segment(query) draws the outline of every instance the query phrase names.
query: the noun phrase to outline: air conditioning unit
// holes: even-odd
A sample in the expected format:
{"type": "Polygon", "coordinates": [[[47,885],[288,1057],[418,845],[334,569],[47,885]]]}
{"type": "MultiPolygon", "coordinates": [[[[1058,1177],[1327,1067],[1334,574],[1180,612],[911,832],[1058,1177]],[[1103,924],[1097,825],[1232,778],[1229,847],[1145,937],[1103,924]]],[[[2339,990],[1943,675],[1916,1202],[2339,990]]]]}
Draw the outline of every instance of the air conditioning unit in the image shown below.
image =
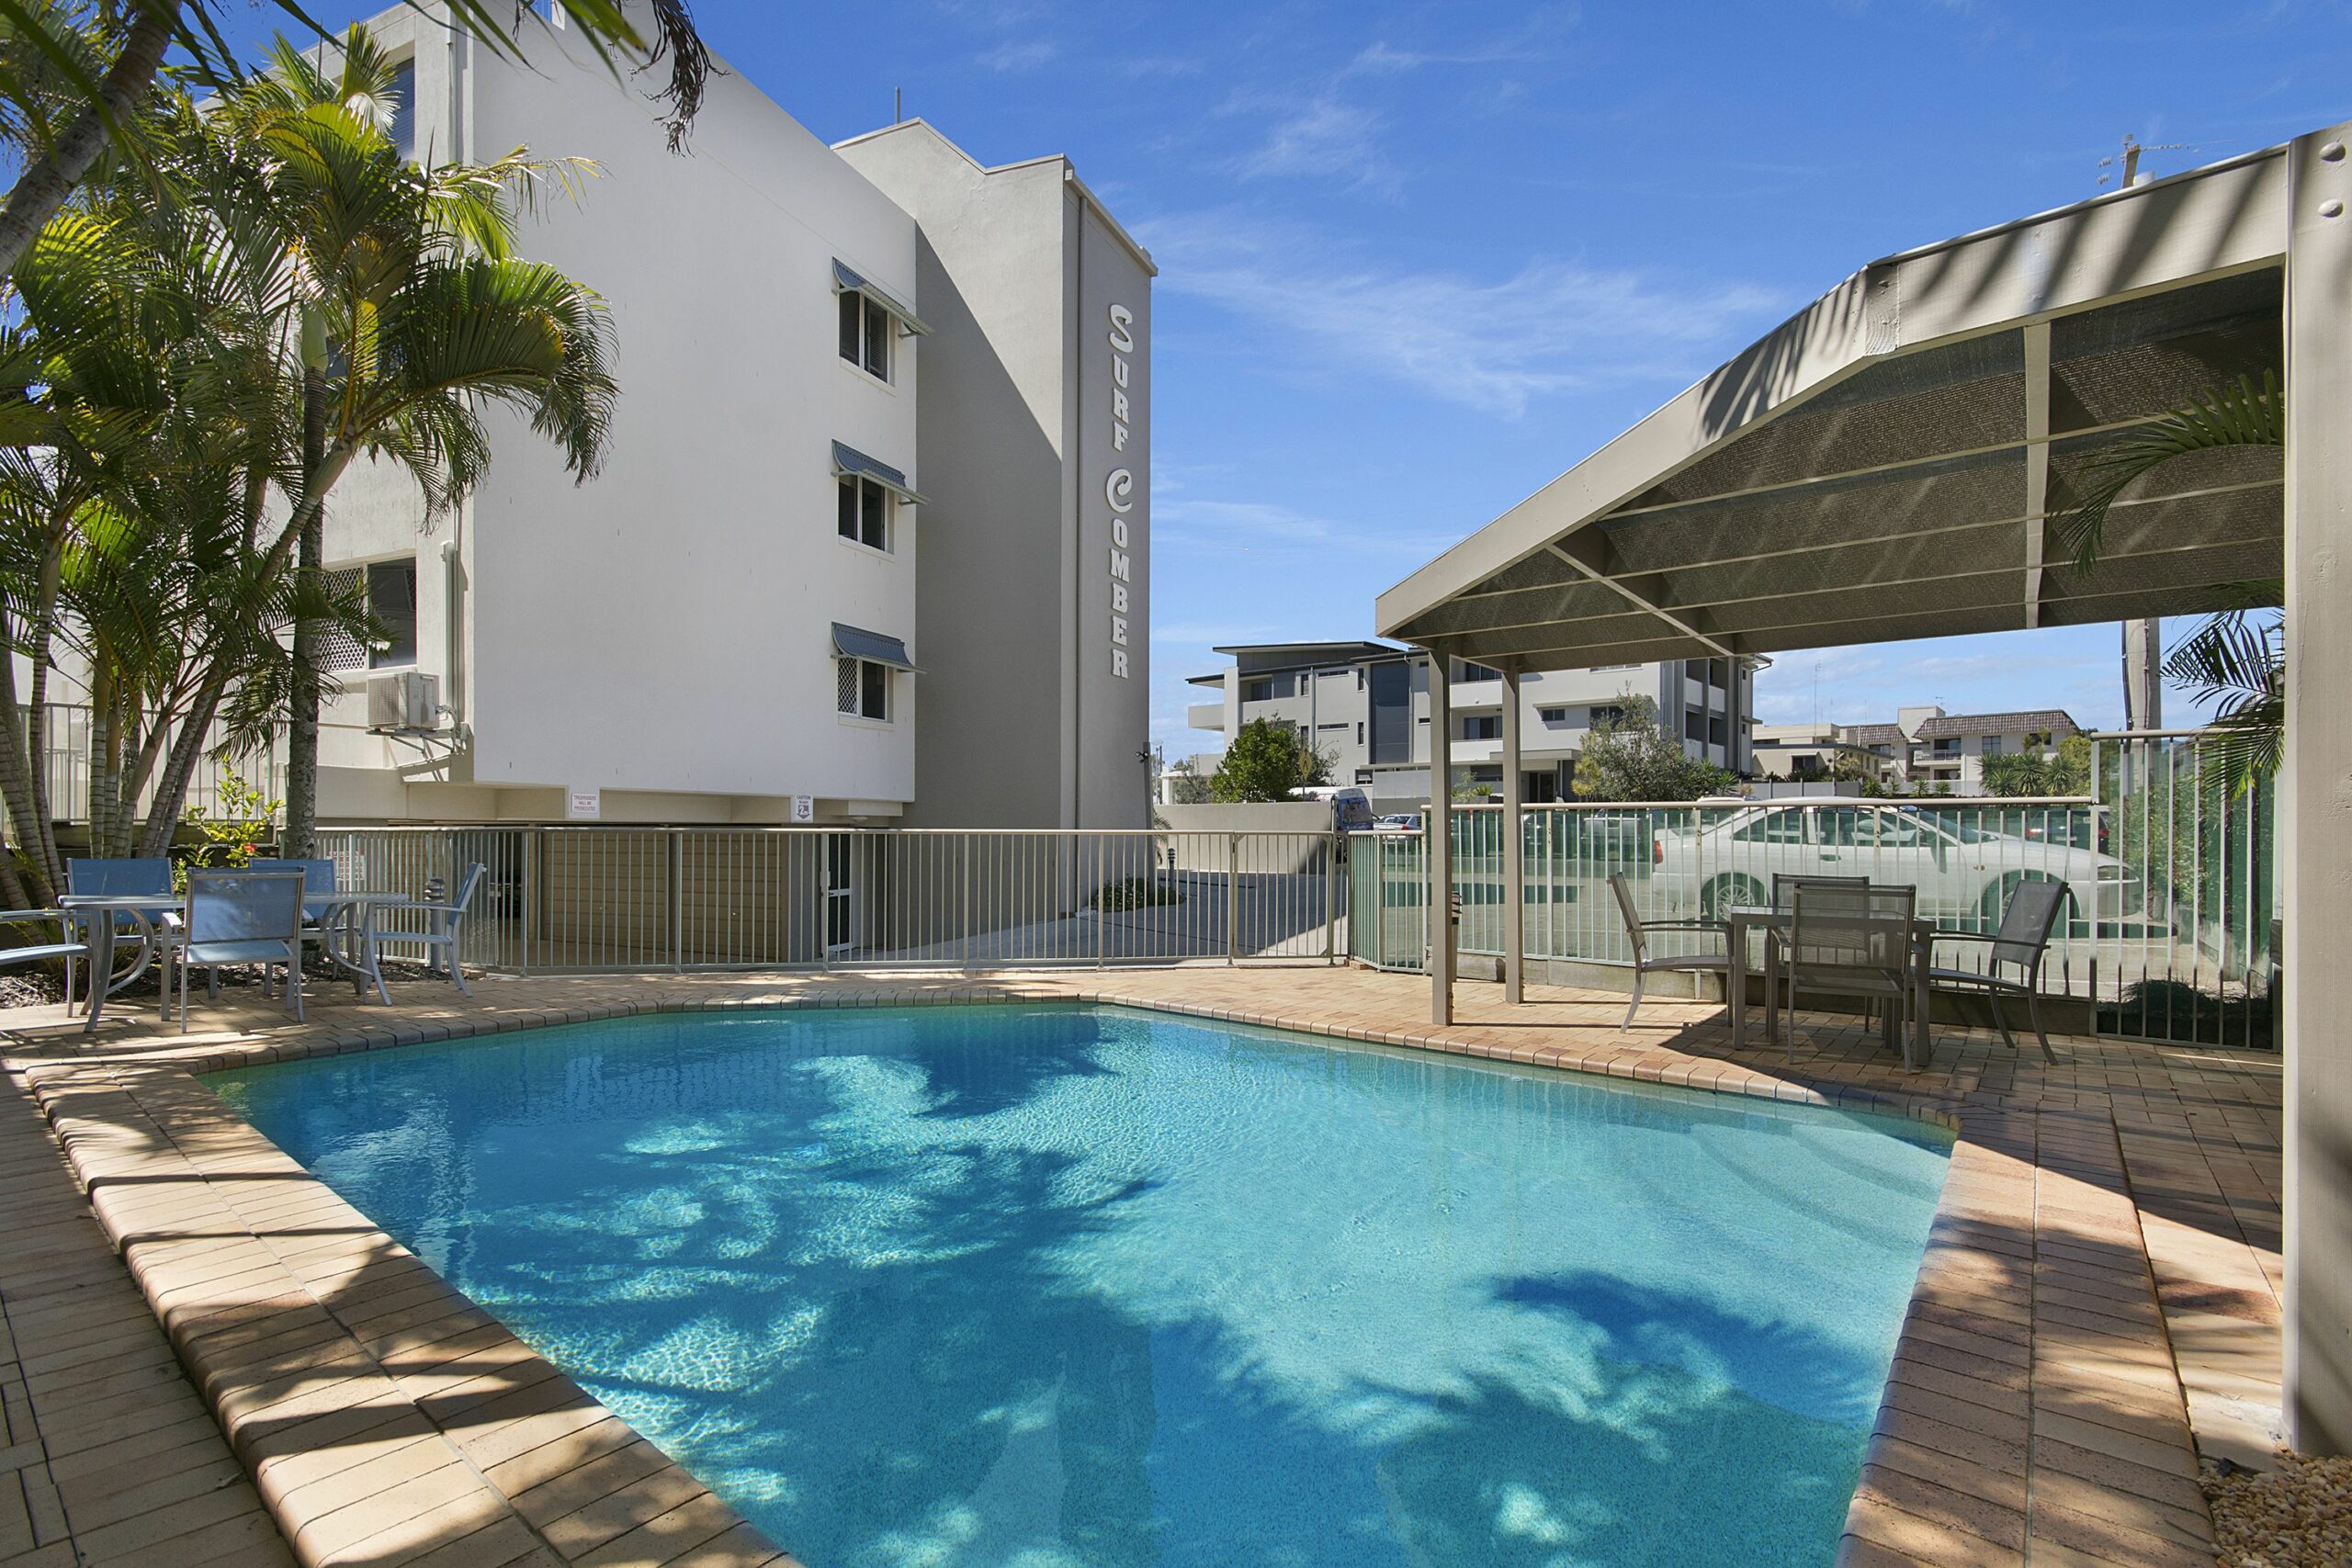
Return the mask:
{"type": "Polygon", "coordinates": [[[437,677],[411,670],[371,675],[368,681],[368,727],[372,732],[435,730],[440,720],[437,677]]]}

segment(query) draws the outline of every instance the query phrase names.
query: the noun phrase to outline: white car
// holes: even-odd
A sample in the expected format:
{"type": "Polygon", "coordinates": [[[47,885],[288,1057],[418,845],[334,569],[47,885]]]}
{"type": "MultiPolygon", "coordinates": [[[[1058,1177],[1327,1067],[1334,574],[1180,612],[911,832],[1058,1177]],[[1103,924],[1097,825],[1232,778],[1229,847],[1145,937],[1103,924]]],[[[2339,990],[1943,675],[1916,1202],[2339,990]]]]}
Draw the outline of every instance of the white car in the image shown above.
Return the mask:
{"type": "Polygon", "coordinates": [[[2112,921],[2127,914],[2136,883],[2126,863],[2089,849],[1992,830],[1973,819],[2000,814],[1967,808],[1935,811],[1873,804],[1828,807],[1752,807],[1691,823],[1688,831],[1662,829],[1653,839],[1652,897],[1712,919],[1724,908],[1770,905],[1774,875],[1867,876],[1874,882],[1917,886],[1918,914],[1965,929],[1993,930],[2017,884],[2029,878],[2068,883],[2076,900],[2070,922],[2112,921]]]}

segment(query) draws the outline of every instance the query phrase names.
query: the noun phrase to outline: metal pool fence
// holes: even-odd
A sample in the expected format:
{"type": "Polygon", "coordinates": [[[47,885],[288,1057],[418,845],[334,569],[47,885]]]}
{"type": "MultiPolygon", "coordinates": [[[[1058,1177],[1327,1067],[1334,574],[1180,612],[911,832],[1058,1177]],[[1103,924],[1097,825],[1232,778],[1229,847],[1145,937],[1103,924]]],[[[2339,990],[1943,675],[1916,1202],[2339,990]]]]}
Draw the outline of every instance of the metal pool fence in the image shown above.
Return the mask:
{"type": "MultiPolygon", "coordinates": [[[[2191,735],[2105,737],[2093,754],[2098,797],[1989,800],[1806,798],[1735,805],[1544,805],[1523,810],[1523,938],[1528,957],[1622,966],[1631,958],[1608,880],[1623,874],[1642,919],[1712,918],[1724,907],[1772,902],[1774,877],[1852,875],[1917,887],[1919,911],[1948,930],[1989,933],[2019,882],[2060,881],[2074,896],[2042,976],[2046,993],[2094,1002],[2102,1032],[2156,1039],[2262,1047],[2270,1045],[2275,884],[2267,786],[2232,797],[2219,788],[2191,735]]],[[[1428,846],[1421,833],[1358,834],[1351,849],[1350,955],[1385,969],[1423,970],[1429,943],[1428,846]]],[[[1476,956],[1502,952],[1502,816],[1496,806],[1462,806],[1452,813],[1460,951],[1476,956]]],[[[1958,968],[1982,964],[1982,947],[1953,943],[1938,959],[1958,968]]]]}
{"type": "Polygon", "coordinates": [[[334,857],[343,886],[418,895],[456,888],[468,863],[487,868],[463,938],[466,963],[508,972],[637,972],[661,969],[989,967],[1343,958],[1344,842],[1330,833],[1283,832],[631,828],[602,827],[364,828],[321,832],[321,853],[334,857]]]}

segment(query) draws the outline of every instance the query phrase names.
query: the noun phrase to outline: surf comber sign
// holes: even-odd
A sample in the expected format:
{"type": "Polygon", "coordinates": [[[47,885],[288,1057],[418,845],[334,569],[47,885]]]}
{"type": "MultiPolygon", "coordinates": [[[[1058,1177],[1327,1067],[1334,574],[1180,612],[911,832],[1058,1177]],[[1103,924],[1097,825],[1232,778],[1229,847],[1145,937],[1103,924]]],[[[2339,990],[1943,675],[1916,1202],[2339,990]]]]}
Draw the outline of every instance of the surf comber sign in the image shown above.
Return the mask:
{"type": "MultiPolygon", "coordinates": [[[[1111,513],[1109,554],[1111,672],[1121,679],[1129,678],[1130,610],[1133,569],[1129,518],[1135,504],[1135,478],[1128,467],[1114,467],[1106,476],[1102,492],[1111,513]]],[[[1108,306],[1108,340],[1112,352],[1111,412],[1114,452],[1125,453],[1140,402],[1140,388],[1135,389],[1131,402],[1131,360],[1136,346],[1133,333],[1133,312],[1115,301],[1108,306]]]]}

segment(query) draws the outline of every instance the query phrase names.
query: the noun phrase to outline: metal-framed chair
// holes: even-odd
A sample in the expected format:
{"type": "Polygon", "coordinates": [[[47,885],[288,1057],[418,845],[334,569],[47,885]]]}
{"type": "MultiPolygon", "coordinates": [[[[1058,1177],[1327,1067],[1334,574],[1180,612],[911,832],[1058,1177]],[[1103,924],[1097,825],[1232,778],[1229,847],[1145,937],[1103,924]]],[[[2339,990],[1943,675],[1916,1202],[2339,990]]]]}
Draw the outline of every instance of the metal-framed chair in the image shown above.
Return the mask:
{"type": "Polygon", "coordinates": [[[1774,872],[1771,880],[1772,908],[1784,911],[1792,908],[1792,897],[1795,887],[1802,885],[1812,885],[1854,888],[1866,888],[1871,885],[1869,876],[1828,875],[1774,872]]]}
{"type": "Polygon", "coordinates": [[[298,872],[304,876],[304,918],[315,925],[334,908],[337,884],[336,863],[330,858],[295,859],[257,859],[249,862],[243,869],[258,873],[298,872]]]}
{"type": "Polygon", "coordinates": [[[428,953],[428,973],[444,974],[469,998],[473,995],[464,977],[458,953],[469,907],[487,874],[483,863],[469,863],[460,879],[457,894],[447,901],[394,905],[384,912],[394,919],[418,914],[426,918],[424,930],[394,929],[379,931],[370,928],[369,964],[376,964],[379,957],[372,946],[387,941],[422,945],[428,953]]]}
{"type": "Polygon", "coordinates": [[[1623,922],[1634,962],[1633,993],[1620,1032],[1629,1029],[1643,1000],[1645,977],[1651,973],[1711,973],[1724,976],[1727,986],[1732,964],[1729,945],[1732,936],[1728,922],[1708,919],[1643,920],[1636,908],[1628,878],[1623,872],[1611,874],[1610,885],[1623,922]],[[1654,954],[1648,951],[1648,937],[1652,932],[1708,932],[1723,939],[1722,952],[1654,954]]]}
{"type": "Polygon", "coordinates": [[[266,983],[270,968],[284,965],[288,1006],[299,1022],[305,1019],[300,970],[304,935],[304,877],[300,873],[238,870],[194,870],[189,874],[185,921],[169,952],[170,972],[177,974],[180,1032],[187,1032],[187,992],[190,969],[201,967],[208,972],[208,997],[218,997],[218,969],[224,965],[262,965],[266,983]]]}
{"type": "Polygon", "coordinates": [[[2069,883],[2036,878],[2020,881],[2011,894],[1996,930],[1991,933],[1937,931],[1930,940],[1929,985],[1984,994],[2000,1035],[2013,1050],[2019,1048],[2000,1010],[1999,998],[2006,995],[2024,998],[2030,1021],[2047,1063],[2057,1063],[2038,1011],[2041,971],[2057,925],[2075,897],[2069,883]],[[1948,942],[1973,942],[1987,948],[1984,971],[1936,966],[1932,960],[1935,946],[1948,942]]]}
{"type": "Polygon", "coordinates": [[[72,935],[85,919],[63,909],[0,911],[0,925],[57,924],[61,941],[0,949],[0,966],[62,959],[64,963],[64,1002],[70,1013],[75,998],[74,961],[81,960],[88,972],[92,994],[85,1032],[95,1032],[106,997],[107,976],[96,972],[96,952],[91,942],[72,935]]]}
{"type": "MultiPolygon", "coordinates": [[[[1791,911],[1794,887],[1804,885],[1866,888],[1871,884],[1868,875],[1839,875],[1776,872],[1771,874],[1771,907],[1778,911],[1791,911]]],[[[1768,996],[1774,994],[1770,988],[1778,970],[1781,935],[1777,929],[1766,928],[1768,996]]],[[[1873,1020],[1872,1002],[1866,997],[1864,1019],[1866,1026],[1873,1020]]]]}
{"type": "Polygon", "coordinates": [[[1792,916],[1782,972],[1786,992],[1789,1063],[1794,1065],[1794,1017],[1802,990],[1828,991],[1886,1003],[1885,1027],[1897,1030],[1907,1021],[1917,891],[1912,886],[1840,886],[1804,880],[1792,889],[1792,916]]]}

